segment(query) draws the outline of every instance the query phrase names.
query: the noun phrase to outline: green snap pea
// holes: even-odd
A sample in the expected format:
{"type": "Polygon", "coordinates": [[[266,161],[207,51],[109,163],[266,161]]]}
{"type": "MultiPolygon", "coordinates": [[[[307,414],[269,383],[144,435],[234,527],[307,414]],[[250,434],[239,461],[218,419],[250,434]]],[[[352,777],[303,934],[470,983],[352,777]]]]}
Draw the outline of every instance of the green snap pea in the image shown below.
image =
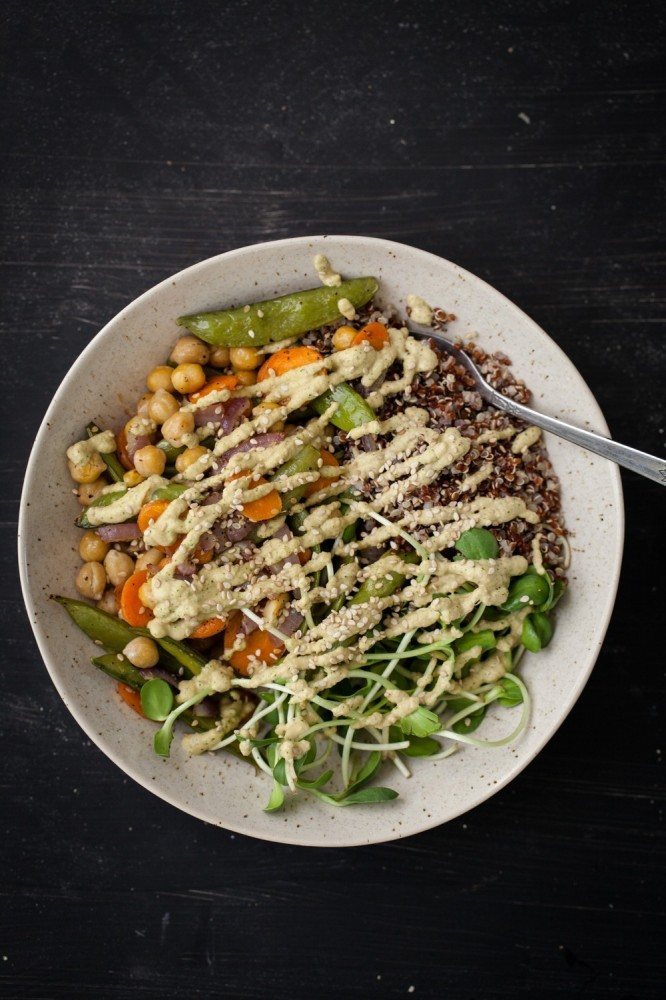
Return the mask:
{"type": "MultiPolygon", "coordinates": [[[[63,606],[73,621],[86,635],[111,653],[120,653],[131,640],[140,636],[152,637],[149,631],[144,628],[132,627],[120,619],[82,601],[59,596],[54,599],[63,606]]],[[[156,640],[160,650],[160,663],[167,669],[174,673],[179,673],[183,667],[188,676],[199,674],[207,659],[183,643],[169,637],[156,640]]]]}
{"type": "Polygon", "coordinates": [[[530,652],[537,652],[546,647],[552,639],[553,631],[553,627],[548,615],[542,612],[534,612],[526,617],[523,623],[521,635],[521,642],[530,652]]]}
{"type": "MultiPolygon", "coordinates": [[[[113,451],[109,453],[99,453],[107,467],[110,477],[116,482],[123,482],[124,476],[126,471],[113,451]]],[[[91,422],[86,427],[86,432],[89,438],[101,432],[100,429],[96,424],[91,422]]]]}
{"type": "MultiPolygon", "coordinates": [[[[373,597],[384,598],[390,596],[404,583],[407,576],[396,571],[392,571],[377,578],[370,578],[364,581],[359,589],[349,602],[350,605],[357,605],[366,603],[373,597]]],[[[415,553],[409,553],[401,557],[406,562],[417,563],[419,560],[415,553]]]]}
{"type": "Polygon", "coordinates": [[[125,488],[98,495],[89,507],[80,514],[76,521],[77,526],[88,529],[97,527],[91,524],[87,516],[87,510],[91,508],[106,507],[124,496],[128,489],[125,488]]]}
{"type": "Polygon", "coordinates": [[[497,644],[495,633],[491,630],[487,629],[476,632],[468,632],[454,642],[453,647],[456,654],[459,654],[479,646],[482,650],[489,650],[495,648],[497,644]]]}
{"type": "MultiPolygon", "coordinates": [[[[149,682],[142,671],[133,666],[126,658],[114,653],[110,653],[102,656],[93,658],[92,663],[110,677],[118,682],[125,684],[135,690],[140,691],[145,684],[149,682]]],[[[213,728],[217,722],[216,717],[197,716],[190,708],[179,717],[197,731],[207,731],[213,728]]]]}
{"type": "Polygon", "coordinates": [[[158,488],[151,495],[151,499],[172,501],[178,498],[195,484],[192,483],[171,483],[167,486],[158,488]]]}
{"type": "Polygon", "coordinates": [[[201,313],[179,317],[177,322],[208,343],[227,347],[252,346],[257,347],[302,335],[309,331],[336,321],[340,316],[337,303],[342,298],[346,298],[357,308],[366,304],[377,291],[378,283],[374,277],[362,277],[345,281],[336,287],[323,286],[284,295],[274,299],[257,302],[247,307],[201,313]]]}
{"type": "Polygon", "coordinates": [[[346,432],[376,419],[376,415],[373,409],[361,395],[349,386],[346,382],[342,382],[312,401],[312,408],[321,416],[334,401],[338,404],[337,409],[330,418],[330,423],[346,432]]]}
{"type": "Polygon", "coordinates": [[[514,612],[528,606],[540,606],[548,597],[551,589],[545,576],[533,573],[527,573],[522,576],[515,578],[509,588],[508,598],[501,606],[504,611],[514,612]]]}
{"type": "MultiPolygon", "coordinates": [[[[295,455],[280,466],[271,478],[275,480],[282,477],[286,477],[317,469],[321,456],[319,451],[311,445],[304,445],[295,455]]],[[[304,484],[281,494],[283,510],[288,510],[305,495],[308,484],[304,484]]]]}
{"type": "Polygon", "coordinates": [[[158,442],[157,447],[161,450],[165,452],[167,464],[174,465],[176,459],[186,448],[186,446],[176,447],[171,444],[164,439],[158,442]]]}

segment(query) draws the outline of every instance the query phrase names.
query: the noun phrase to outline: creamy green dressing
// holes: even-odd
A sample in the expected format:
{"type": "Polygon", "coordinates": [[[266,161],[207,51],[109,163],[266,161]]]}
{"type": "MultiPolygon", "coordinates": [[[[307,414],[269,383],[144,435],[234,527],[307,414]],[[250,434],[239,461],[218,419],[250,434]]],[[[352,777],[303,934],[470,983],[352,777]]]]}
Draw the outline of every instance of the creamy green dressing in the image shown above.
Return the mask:
{"type": "Polygon", "coordinates": [[[113,432],[107,430],[94,435],[87,439],[79,441],[67,449],[66,454],[68,459],[76,466],[80,467],[86,465],[94,454],[109,454],[116,451],[116,441],[113,432]]]}
{"type": "MultiPolygon", "coordinates": [[[[538,524],[538,517],[519,497],[473,497],[477,487],[493,473],[489,463],[463,479],[460,491],[468,496],[454,505],[411,508],[404,502],[413,490],[433,483],[475,444],[517,437],[512,450],[520,454],[539,438],[537,428],[485,431],[473,441],[451,427],[442,431],[430,426],[428,411],[415,406],[384,420],[376,419],[349,432],[349,442],[380,435],[384,442],[373,452],[356,445],[346,466],[318,469],[260,484],[307,444],[324,448],[335,404],[276,444],[233,456],[220,473],[205,476],[216,457],[268,430],[337,384],[359,378],[366,389],[376,386],[367,399],[377,409],[392,394],[406,392],[417,373],[433,371],[438,359],[426,342],[409,336],[406,329],[390,329],[388,343],[378,352],[366,344],[338,352],[314,363],[232,392],[252,400],[253,413],[178,478],[189,486],[144,533],[146,546],[179,544],[172,560],[151,579],[155,616],[148,627],[155,636],[187,637],[201,621],[214,616],[226,619],[234,609],[255,608],[261,601],[282,594],[290,594],[290,608],[306,615],[314,605],[348,597],[361,585],[399,571],[405,580],[392,594],[355,605],[346,602],[319,624],[285,640],[284,656],[276,665],[257,664],[246,679],[237,677],[227,663],[212,659],[197,677],[180,683],[180,702],[207,688],[222,694],[234,687],[257,688],[277,679],[290,685],[292,703],[302,705],[343,678],[363,653],[380,641],[414,632],[414,642],[452,641],[459,634],[454,623],[482,604],[496,606],[505,602],[512,577],[525,573],[528,563],[521,555],[482,561],[447,560],[441,556],[467,528],[499,525],[517,518],[538,524]],[[249,556],[233,546],[201,569],[191,582],[174,577],[176,566],[192,556],[202,535],[223,517],[275,489],[284,493],[323,475],[341,477],[295,508],[305,513],[301,536],[282,539],[274,536],[285,523],[284,514],[258,526],[256,544],[249,556]],[[407,565],[393,550],[362,569],[355,556],[361,551],[417,532],[422,561],[407,565]],[[344,544],[340,538],[347,525],[376,515],[379,522],[361,538],[344,544]],[[355,500],[338,494],[372,482],[370,496],[355,500]],[[283,562],[306,548],[313,551],[306,565],[283,562]],[[333,573],[331,553],[316,548],[333,540],[335,557],[345,559],[333,573]],[[393,381],[382,378],[396,361],[403,371],[393,381]],[[279,403],[275,409],[260,411],[262,401],[279,403]],[[214,503],[200,504],[211,493],[218,495],[214,503]],[[316,587],[311,574],[324,573],[316,587]],[[247,474],[231,482],[230,477],[242,471],[247,474]]],[[[506,617],[502,626],[510,629],[491,656],[474,665],[461,683],[451,679],[469,653],[456,660],[432,658],[422,684],[432,686],[407,697],[400,691],[386,691],[395,708],[362,724],[386,728],[422,704],[433,705],[449,689],[471,690],[506,673],[507,655],[519,640],[525,609],[506,617]]],[[[161,476],[152,476],[107,507],[87,509],[91,524],[112,524],[134,518],[155,489],[167,483],[161,476]]],[[[303,721],[294,719],[281,751],[294,759],[309,746],[301,738],[303,721]]],[[[188,737],[190,752],[202,752],[219,742],[222,728],[188,737]]],[[[182,408],[192,412],[228,400],[231,392],[222,389],[182,408]]],[[[533,562],[543,572],[540,550],[535,539],[533,562]]],[[[204,427],[193,436],[197,441],[208,433],[204,427]]]]}

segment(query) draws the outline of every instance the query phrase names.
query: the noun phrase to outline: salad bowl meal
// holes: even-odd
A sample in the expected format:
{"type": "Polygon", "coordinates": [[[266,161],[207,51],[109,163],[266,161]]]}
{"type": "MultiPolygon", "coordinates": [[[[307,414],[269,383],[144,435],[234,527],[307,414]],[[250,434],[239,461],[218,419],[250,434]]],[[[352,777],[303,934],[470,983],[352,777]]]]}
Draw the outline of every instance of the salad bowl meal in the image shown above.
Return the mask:
{"type": "Polygon", "coordinates": [[[324,846],[370,843],[411,834],[455,817],[494,793],[531,760],[567,715],[592,669],[612,609],[622,549],[622,503],[617,469],[484,403],[466,370],[433,335],[461,342],[489,382],[507,397],[606,431],[594,399],[571,363],[536,325],[496,291],[451,263],[397,243],[361,237],[307,237],[243,248],[197,264],[136,299],[97,335],[68,374],[44,419],[26,476],[20,523],[20,560],[25,597],[40,649],[63,699],[90,737],[132,777],[182,809],[226,828],[273,840],[324,846]]]}

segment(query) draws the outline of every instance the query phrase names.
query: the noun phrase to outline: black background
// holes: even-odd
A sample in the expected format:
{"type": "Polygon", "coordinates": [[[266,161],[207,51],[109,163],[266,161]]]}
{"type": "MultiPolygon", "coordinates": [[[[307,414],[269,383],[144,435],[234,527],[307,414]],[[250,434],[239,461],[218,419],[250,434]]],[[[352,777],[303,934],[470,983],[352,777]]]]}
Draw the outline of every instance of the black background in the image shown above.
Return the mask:
{"type": "Polygon", "coordinates": [[[24,465],[43,411],[67,369],[96,331],[139,292],[195,261],[240,245],[289,235],[345,232],[386,236],[447,256],[496,285],[548,330],[591,384],[617,438],[661,454],[664,386],[664,17],[661,3],[476,2],[12,3],[4,4],[5,86],[2,153],[4,222],[2,344],[2,557],[10,583],[2,591],[2,907],[0,979],[7,998],[273,998],[350,997],[485,998],[524,996],[657,997],[663,954],[660,766],[663,659],[661,591],[663,492],[648,481],[626,474],[627,548],[617,608],[593,677],[571,716],[537,760],[510,787],[460,820],[401,843],[333,852],[266,844],[202,825],[136,787],[83,736],[52,687],[35,646],[19,595],[14,550],[16,511],[24,465]]]}

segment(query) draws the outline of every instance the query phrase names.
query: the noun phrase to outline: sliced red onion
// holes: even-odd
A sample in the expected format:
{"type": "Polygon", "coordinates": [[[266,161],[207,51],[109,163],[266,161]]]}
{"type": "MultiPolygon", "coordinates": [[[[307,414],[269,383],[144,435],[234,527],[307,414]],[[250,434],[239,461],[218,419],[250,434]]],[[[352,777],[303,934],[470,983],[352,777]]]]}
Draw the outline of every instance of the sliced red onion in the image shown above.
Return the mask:
{"type": "MultiPolygon", "coordinates": [[[[279,573],[284,566],[289,565],[294,565],[299,564],[298,554],[293,553],[278,562],[272,567],[275,573],[279,573]]],[[[282,541],[288,541],[293,539],[293,534],[289,527],[285,524],[276,532],[273,537],[282,541]]]]}
{"type": "Polygon", "coordinates": [[[208,552],[213,550],[216,546],[217,540],[213,532],[207,531],[200,537],[197,548],[203,552],[208,552]]]}
{"type": "Polygon", "coordinates": [[[362,449],[367,452],[371,452],[376,451],[378,447],[377,443],[375,439],[372,435],[363,435],[359,440],[359,444],[362,449]]]}
{"type": "Polygon", "coordinates": [[[304,620],[304,616],[295,610],[291,610],[287,615],[279,624],[278,627],[280,632],[287,636],[292,636],[301,626],[304,620]]]}
{"type": "Polygon", "coordinates": [[[126,447],[127,453],[130,459],[133,460],[136,452],[140,449],[152,443],[152,435],[141,435],[135,436],[128,433],[126,447]]]}
{"type": "Polygon", "coordinates": [[[143,535],[136,522],[125,523],[100,526],[97,530],[101,539],[108,543],[130,541],[140,539],[143,535]]]}
{"type": "Polygon", "coordinates": [[[205,499],[201,501],[200,506],[209,506],[214,504],[218,502],[222,495],[219,491],[214,491],[207,495],[205,499]]]}
{"type": "Polygon", "coordinates": [[[259,627],[254,621],[244,614],[242,614],[240,625],[240,631],[246,636],[250,635],[253,632],[259,627]]]}
{"type": "Polygon", "coordinates": [[[180,678],[159,667],[148,668],[141,671],[142,677],[146,678],[146,680],[158,678],[164,680],[169,684],[175,688],[178,688],[180,678]]]}
{"type": "Polygon", "coordinates": [[[197,567],[193,562],[186,561],[188,562],[183,562],[177,565],[174,571],[174,578],[181,580],[190,580],[196,575],[197,567]]]}
{"type": "Polygon", "coordinates": [[[217,457],[213,465],[214,471],[217,473],[223,469],[234,455],[248,452],[258,448],[270,447],[283,441],[285,435],[279,432],[270,432],[263,434],[258,434],[223,453],[217,457]]]}
{"type": "Polygon", "coordinates": [[[228,540],[232,543],[236,543],[242,541],[250,534],[253,529],[254,525],[249,519],[243,517],[242,521],[229,523],[224,526],[224,531],[228,540]]]}
{"type": "Polygon", "coordinates": [[[221,432],[225,435],[231,432],[251,409],[251,402],[247,399],[240,397],[231,399],[226,402],[219,402],[194,411],[194,418],[195,426],[202,427],[211,424],[220,427],[221,432]]]}

